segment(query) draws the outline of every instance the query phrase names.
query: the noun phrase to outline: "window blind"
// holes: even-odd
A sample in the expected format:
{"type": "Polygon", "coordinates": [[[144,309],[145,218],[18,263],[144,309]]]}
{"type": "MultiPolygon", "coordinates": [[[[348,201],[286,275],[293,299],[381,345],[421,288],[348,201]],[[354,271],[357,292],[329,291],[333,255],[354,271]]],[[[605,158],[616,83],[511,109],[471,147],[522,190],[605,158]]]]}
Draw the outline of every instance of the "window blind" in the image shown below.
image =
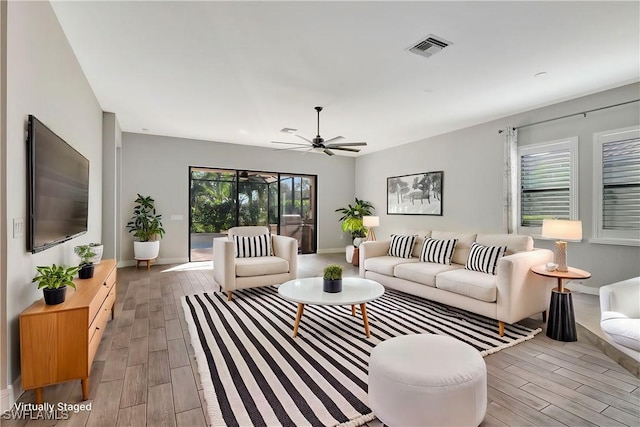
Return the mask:
{"type": "Polygon", "coordinates": [[[571,167],[570,149],[563,149],[521,156],[521,178],[521,226],[536,227],[542,225],[542,220],[551,218],[560,219],[570,219],[570,201],[571,167]]]}
{"type": "Polygon", "coordinates": [[[602,144],[602,173],[603,221],[602,225],[604,230],[640,230],[640,138],[633,138],[619,141],[606,142],[602,144]]]}

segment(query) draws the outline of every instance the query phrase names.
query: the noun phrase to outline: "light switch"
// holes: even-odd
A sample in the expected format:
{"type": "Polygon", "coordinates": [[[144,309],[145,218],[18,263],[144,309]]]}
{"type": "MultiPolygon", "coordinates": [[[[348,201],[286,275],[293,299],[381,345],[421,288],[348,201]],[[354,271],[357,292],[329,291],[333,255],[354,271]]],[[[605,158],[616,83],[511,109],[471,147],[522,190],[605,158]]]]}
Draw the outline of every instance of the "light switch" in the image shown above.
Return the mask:
{"type": "Polygon", "coordinates": [[[170,216],[170,220],[176,220],[178,221],[183,220],[183,215],[181,214],[173,214],[170,216]]]}
{"type": "Polygon", "coordinates": [[[20,218],[14,218],[13,221],[13,238],[19,238],[24,236],[24,219],[20,218]]]}

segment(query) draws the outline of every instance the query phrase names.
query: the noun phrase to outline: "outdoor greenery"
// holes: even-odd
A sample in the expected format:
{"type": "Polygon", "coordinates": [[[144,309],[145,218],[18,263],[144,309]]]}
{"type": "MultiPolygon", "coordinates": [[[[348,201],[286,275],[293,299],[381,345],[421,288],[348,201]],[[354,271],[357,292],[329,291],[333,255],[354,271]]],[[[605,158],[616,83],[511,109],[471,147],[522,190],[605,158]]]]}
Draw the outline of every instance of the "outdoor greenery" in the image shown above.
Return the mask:
{"type": "Polygon", "coordinates": [[[66,286],[76,288],[73,278],[75,274],[79,271],[80,267],[73,267],[57,266],[54,264],[51,266],[37,266],[36,269],[38,273],[31,281],[38,283],[38,289],[57,289],[66,286]]]}
{"type": "Polygon", "coordinates": [[[96,253],[91,249],[91,245],[80,245],[74,247],[74,253],[80,258],[80,262],[79,267],[88,265],[92,265],[91,259],[96,256],[96,253]]]}
{"type": "Polygon", "coordinates": [[[338,220],[342,222],[342,230],[351,234],[352,239],[366,237],[367,233],[367,229],[363,224],[363,216],[370,216],[373,210],[375,209],[371,203],[363,200],[359,200],[356,196],[354,205],[349,204],[347,208],[341,208],[334,210],[344,215],[338,220]]]}
{"type": "Polygon", "coordinates": [[[165,232],[161,223],[162,216],[156,213],[155,200],[150,196],[143,196],[137,193],[133,215],[131,219],[126,226],[130,233],[134,233],[135,238],[141,242],[146,242],[154,240],[158,237],[162,238],[165,232]]]}
{"type": "Polygon", "coordinates": [[[342,278],[342,274],[343,270],[342,266],[341,266],[337,264],[330,264],[325,267],[323,273],[323,279],[326,280],[338,280],[342,278]]]}
{"type": "MultiPolygon", "coordinates": [[[[237,178],[235,170],[197,169],[193,168],[191,172],[191,233],[219,233],[237,225],[265,225],[278,223],[278,174],[252,172],[250,173],[240,171],[237,178]]],[[[280,180],[280,198],[281,214],[298,214],[304,219],[312,218],[310,199],[310,178],[281,175],[280,180]]]]}

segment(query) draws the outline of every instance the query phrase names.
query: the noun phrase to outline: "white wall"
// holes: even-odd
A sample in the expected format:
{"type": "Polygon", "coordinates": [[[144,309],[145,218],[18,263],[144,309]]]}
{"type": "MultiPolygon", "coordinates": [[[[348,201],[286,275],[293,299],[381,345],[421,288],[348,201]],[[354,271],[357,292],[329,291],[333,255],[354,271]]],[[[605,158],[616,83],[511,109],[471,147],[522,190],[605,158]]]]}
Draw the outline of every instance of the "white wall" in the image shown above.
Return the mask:
{"type": "Polygon", "coordinates": [[[9,394],[7,377],[8,357],[7,349],[6,288],[6,268],[7,262],[5,254],[6,250],[6,186],[7,178],[5,172],[6,144],[6,77],[6,54],[6,2],[0,2],[0,412],[7,410],[9,406],[9,394]]]}
{"type": "MultiPolygon", "coordinates": [[[[430,229],[487,232],[502,232],[503,149],[503,139],[497,130],[511,126],[516,126],[640,98],[640,84],[633,84],[456,131],[356,158],[356,194],[379,207],[380,228],[375,230],[380,239],[396,232],[430,229]],[[386,215],[386,177],[438,170],[444,170],[443,197],[443,216],[422,216],[386,215]]],[[[592,136],[594,132],[638,124],[640,120],[639,103],[634,104],[590,114],[585,118],[581,117],[566,119],[522,129],[519,133],[519,144],[523,145],[557,139],[568,136],[579,136],[579,215],[583,223],[583,243],[569,243],[569,264],[590,271],[593,277],[583,283],[587,286],[594,287],[640,275],[640,247],[593,244],[587,241],[591,235],[592,201],[592,136]]],[[[536,247],[552,248],[554,242],[536,240],[536,247]]]]}
{"type": "MultiPolygon", "coordinates": [[[[131,216],[137,192],[154,198],[159,213],[163,215],[163,223],[166,233],[161,244],[159,262],[183,262],[188,260],[188,228],[189,166],[210,167],[318,175],[318,251],[329,251],[346,246],[350,240],[348,234],[342,232],[338,220],[340,215],[333,210],[354,202],[354,158],[311,153],[304,155],[300,152],[282,151],[256,147],[131,133],[123,133],[122,154],[122,223],[126,224],[131,216]],[[171,215],[182,215],[182,220],[171,220],[171,215]]],[[[133,261],[132,237],[122,225],[121,262],[133,261]]]]}
{"type": "Polygon", "coordinates": [[[6,237],[6,284],[6,316],[8,323],[8,364],[1,369],[7,369],[9,385],[18,378],[20,368],[18,319],[19,313],[43,295],[31,282],[37,265],[75,262],[72,247],[78,244],[101,240],[102,216],[102,111],[48,2],[7,2],[7,60],[6,85],[7,106],[6,113],[6,170],[7,180],[3,182],[7,198],[6,219],[7,227],[15,217],[26,219],[26,156],[25,133],[28,114],[33,114],[87,158],[90,162],[89,206],[88,234],[37,254],[26,253],[26,237],[17,238],[6,237]]]}

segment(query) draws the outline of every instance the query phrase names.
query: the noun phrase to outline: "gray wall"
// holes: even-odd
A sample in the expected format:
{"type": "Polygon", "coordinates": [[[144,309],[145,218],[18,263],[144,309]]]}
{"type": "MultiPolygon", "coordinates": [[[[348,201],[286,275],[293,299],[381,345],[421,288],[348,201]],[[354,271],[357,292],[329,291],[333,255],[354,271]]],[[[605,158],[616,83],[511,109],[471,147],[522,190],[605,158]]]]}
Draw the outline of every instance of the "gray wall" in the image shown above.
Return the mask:
{"type": "MultiPolygon", "coordinates": [[[[375,233],[382,239],[395,232],[416,231],[428,229],[488,232],[502,232],[503,190],[503,138],[497,131],[508,126],[516,126],[640,98],[640,84],[634,84],[527,112],[356,158],[356,194],[379,207],[380,226],[375,233]],[[444,170],[443,216],[420,216],[386,215],[386,177],[438,170],[444,170]]],[[[583,222],[583,242],[569,244],[569,264],[590,271],[593,277],[583,283],[591,288],[640,275],[640,247],[595,244],[588,242],[592,232],[592,139],[595,132],[638,124],[640,120],[639,103],[574,118],[566,119],[522,129],[519,133],[519,144],[523,145],[579,135],[579,217],[583,222]]],[[[536,240],[536,247],[552,248],[553,241],[536,240]]],[[[591,293],[595,289],[584,289],[591,293]]]]}
{"type": "MultiPolygon", "coordinates": [[[[26,158],[25,135],[28,114],[33,114],[87,158],[90,162],[89,207],[88,231],[85,235],[37,254],[26,253],[26,237],[13,238],[7,235],[6,246],[6,282],[2,280],[3,293],[6,297],[6,308],[8,352],[7,364],[1,367],[8,372],[7,381],[10,385],[20,375],[18,314],[37,299],[42,299],[42,293],[31,282],[36,266],[76,262],[72,246],[101,240],[102,220],[102,111],[48,2],[7,2],[7,72],[1,78],[6,80],[6,161],[4,165],[8,180],[2,181],[8,202],[6,208],[6,222],[11,223],[14,218],[26,219],[26,158]]],[[[5,390],[8,384],[1,384],[5,390]]]]}
{"type": "Polygon", "coordinates": [[[122,139],[122,133],[116,115],[113,113],[103,112],[103,152],[102,195],[103,207],[102,230],[102,241],[104,248],[103,257],[107,259],[117,259],[117,250],[120,235],[118,225],[118,210],[119,204],[113,201],[117,200],[119,180],[119,172],[118,168],[121,160],[119,158],[122,139]]]}
{"type": "MultiPolygon", "coordinates": [[[[163,216],[163,223],[166,233],[161,243],[159,263],[184,262],[188,259],[188,229],[189,166],[197,166],[318,175],[318,248],[320,252],[338,250],[350,243],[348,234],[342,232],[338,221],[339,215],[333,211],[354,201],[354,158],[321,154],[280,151],[264,148],[132,133],[123,133],[122,154],[122,199],[121,221],[124,225],[129,220],[137,193],[154,197],[158,210],[163,216]],[[181,220],[171,220],[172,215],[181,215],[181,220]]],[[[121,228],[122,237],[120,261],[127,266],[133,258],[132,238],[123,224],[121,228]]]]}

